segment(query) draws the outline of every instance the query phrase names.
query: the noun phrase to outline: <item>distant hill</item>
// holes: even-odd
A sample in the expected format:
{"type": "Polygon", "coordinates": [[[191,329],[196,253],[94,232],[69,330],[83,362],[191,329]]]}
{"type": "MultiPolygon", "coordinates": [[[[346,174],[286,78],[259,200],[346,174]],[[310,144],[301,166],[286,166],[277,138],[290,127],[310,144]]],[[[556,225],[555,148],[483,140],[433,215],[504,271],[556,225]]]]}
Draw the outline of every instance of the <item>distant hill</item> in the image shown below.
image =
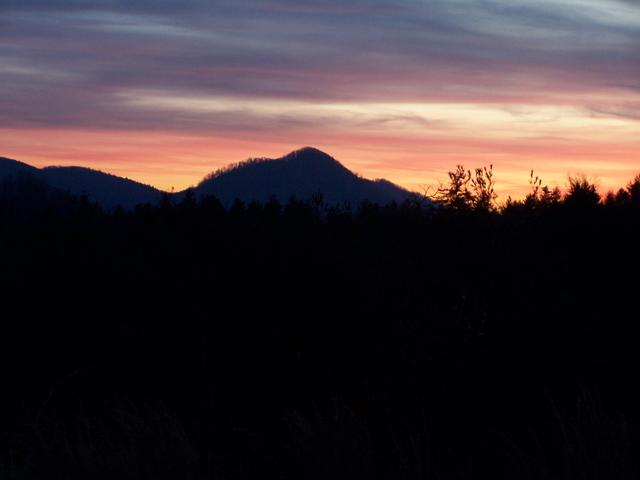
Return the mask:
{"type": "Polygon", "coordinates": [[[20,173],[36,173],[38,169],[27,164],[19,161],[7,158],[0,157],[0,179],[1,179],[7,176],[14,175],[20,173]]]}
{"type": "Polygon", "coordinates": [[[108,209],[114,208],[119,205],[125,208],[132,208],[139,204],[148,203],[157,203],[160,199],[163,192],[150,186],[139,183],[129,179],[90,169],[79,167],[47,167],[39,170],[39,175],[48,185],[75,195],[84,195],[108,209]]]}
{"type": "Polygon", "coordinates": [[[227,207],[235,200],[267,202],[272,196],[285,203],[292,197],[304,200],[313,198],[317,193],[321,193],[325,204],[346,204],[356,205],[365,200],[380,204],[403,201],[411,196],[410,192],[386,180],[368,180],[358,176],[327,154],[315,148],[306,147],[276,159],[257,159],[249,160],[215,172],[203,180],[195,189],[196,196],[214,195],[227,207]]]}
{"type": "MultiPolygon", "coordinates": [[[[225,168],[212,173],[193,189],[198,197],[213,195],[228,207],[236,200],[266,202],[274,197],[284,203],[291,199],[310,200],[320,193],[324,202],[329,205],[344,204],[357,205],[365,200],[379,204],[400,203],[410,197],[412,193],[386,180],[369,180],[356,175],[329,155],[315,148],[306,147],[276,159],[261,158],[249,160],[225,168]]],[[[88,199],[110,210],[119,205],[127,209],[143,203],[157,203],[165,192],[131,180],[88,168],[78,167],[53,167],[37,168],[16,160],[0,157],[0,180],[8,176],[23,175],[33,176],[47,187],[74,195],[86,195],[88,199]]],[[[176,200],[181,199],[185,192],[172,194],[176,200]]]]}
{"type": "Polygon", "coordinates": [[[86,195],[89,200],[97,203],[107,209],[112,209],[118,206],[128,209],[143,203],[154,203],[158,202],[162,194],[160,190],[128,179],[91,169],[80,167],[47,167],[40,169],[18,161],[0,157],[0,179],[8,176],[23,175],[30,175],[52,188],[75,195],[86,195]]]}

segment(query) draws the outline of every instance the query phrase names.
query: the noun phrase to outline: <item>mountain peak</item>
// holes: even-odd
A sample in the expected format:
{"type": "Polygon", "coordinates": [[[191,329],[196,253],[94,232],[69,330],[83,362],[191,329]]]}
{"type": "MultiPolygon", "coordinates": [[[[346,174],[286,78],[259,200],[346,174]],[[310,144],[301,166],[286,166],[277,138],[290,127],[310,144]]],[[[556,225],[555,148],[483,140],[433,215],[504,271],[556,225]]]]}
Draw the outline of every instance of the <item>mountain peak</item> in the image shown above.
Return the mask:
{"type": "Polygon", "coordinates": [[[328,162],[334,164],[339,162],[334,158],[328,154],[314,147],[307,146],[294,151],[293,151],[286,155],[279,160],[291,161],[293,160],[298,161],[328,162]]]}
{"type": "Polygon", "coordinates": [[[332,158],[328,154],[314,147],[310,146],[305,146],[291,152],[287,155],[285,156],[294,155],[308,155],[312,154],[326,156],[332,158]]]}
{"type": "Polygon", "coordinates": [[[292,197],[299,199],[310,199],[320,191],[327,204],[345,204],[356,205],[365,200],[384,205],[393,201],[401,202],[409,196],[409,192],[392,184],[382,184],[359,177],[330,155],[316,148],[304,147],[276,159],[262,158],[245,162],[220,170],[205,178],[196,188],[197,195],[215,195],[227,206],[236,200],[265,202],[274,197],[285,203],[292,197]]]}

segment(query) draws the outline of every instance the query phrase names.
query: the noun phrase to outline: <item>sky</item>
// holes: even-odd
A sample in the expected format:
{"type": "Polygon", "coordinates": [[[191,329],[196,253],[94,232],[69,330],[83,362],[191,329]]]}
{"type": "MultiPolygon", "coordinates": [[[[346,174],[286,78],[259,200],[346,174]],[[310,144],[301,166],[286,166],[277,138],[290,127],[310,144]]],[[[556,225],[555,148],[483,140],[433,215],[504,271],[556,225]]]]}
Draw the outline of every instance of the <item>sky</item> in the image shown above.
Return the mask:
{"type": "Polygon", "coordinates": [[[500,199],[525,193],[531,168],[549,185],[566,186],[568,175],[586,174],[598,183],[602,191],[623,186],[640,170],[640,0],[156,0],[1,0],[0,5],[0,155],[36,165],[80,165],[114,173],[168,190],[192,186],[213,169],[251,157],[278,157],[303,146],[319,147],[365,178],[386,178],[418,192],[439,184],[458,163],[470,168],[493,164],[500,199]]]}

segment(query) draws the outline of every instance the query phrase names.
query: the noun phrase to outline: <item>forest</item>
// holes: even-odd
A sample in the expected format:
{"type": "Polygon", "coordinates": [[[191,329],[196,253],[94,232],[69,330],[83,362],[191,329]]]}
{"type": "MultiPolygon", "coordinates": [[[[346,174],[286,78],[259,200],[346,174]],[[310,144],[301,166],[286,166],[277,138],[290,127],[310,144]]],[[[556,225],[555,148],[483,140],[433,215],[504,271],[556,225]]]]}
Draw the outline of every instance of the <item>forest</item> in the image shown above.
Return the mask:
{"type": "Polygon", "coordinates": [[[565,192],[547,186],[531,171],[530,192],[524,199],[497,201],[493,168],[469,170],[459,166],[432,195],[389,205],[327,206],[320,193],[310,201],[235,203],[227,209],[215,198],[187,194],[178,202],[165,198],[158,204],[106,211],[85,199],[53,190],[31,178],[15,176],[0,183],[0,296],[2,303],[0,437],[0,477],[8,479],[435,479],[636,479],[640,472],[640,395],[638,391],[640,175],[616,192],[603,193],[585,177],[572,177],[565,192]]]}

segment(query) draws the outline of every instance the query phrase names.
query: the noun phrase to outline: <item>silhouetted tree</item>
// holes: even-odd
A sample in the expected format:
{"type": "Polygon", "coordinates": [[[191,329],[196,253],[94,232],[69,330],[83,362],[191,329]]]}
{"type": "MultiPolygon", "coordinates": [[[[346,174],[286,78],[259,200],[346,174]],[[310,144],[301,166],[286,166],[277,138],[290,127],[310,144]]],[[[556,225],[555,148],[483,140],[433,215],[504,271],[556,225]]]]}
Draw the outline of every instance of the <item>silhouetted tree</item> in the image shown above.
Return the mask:
{"type": "Polygon", "coordinates": [[[524,205],[530,208],[551,207],[549,206],[557,205],[561,200],[562,195],[558,187],[551,189],[546,185],[542,186],[542,179],[538,176],[534,176],[534,171],[531,170],[529,179],[530,191],[526,196],[524,200],[524,205]]]}
{"type": "Polygon", "coordinates": [[[497,197],[493,175],[492,164],[490,167],[476,168],[473,172],[465,169],[463,165],[457,165],[456,170],[448,172],[449,180],[449,184],[445,186],[440,186],[431,198],[449,208],[455,210],[467,210],[490,211],[495,209],[495,201],[497,197]]]}
{"type": "Polygon", "coordinates": [[[567,193],[565,194],[564,201],[567,206],[581,208],[589,208],[598,205],[601,199],[595,184],[591,182],[584,176],[573,176],[569,178],[569,188],[567,193]]]}
{"type": "Polygon", "coordinates": [[[472,188],[472,202],[473,206],[476,210],[488,212],[495,209],[495,200],[497,199],[497,195],[495,191],[495,183],[493,175],[493,165],[490,165],[489,168],[485,167],[475,169],[475,176],[469,181],[472,188]]]}
{"type": "Polygon", "coordinates": [[[629,201],[633,207],[638,208],[640,207],[640,173],[627,185],[626,191],[628,191],[629,201]]]}
{"type": "Polygon", "coordinates": [[[608,207],[624,207],[629,206],[630,202],[630,196],[627,190],[621,187],[617,192],[609,191],[602,202],[608,207]]]}
{"type": "Polygon", "coordinates": [[[433,196],[433,199],[447,207],[456,210],[462,210],[470,208],[473,203],[473,196],[469,186],[471,179],[471,172],[465,169],[463,165],[457,165],[456,170],[448,172],[449,180],[449,184],[445,186],[440,186],[433,196]]]}

